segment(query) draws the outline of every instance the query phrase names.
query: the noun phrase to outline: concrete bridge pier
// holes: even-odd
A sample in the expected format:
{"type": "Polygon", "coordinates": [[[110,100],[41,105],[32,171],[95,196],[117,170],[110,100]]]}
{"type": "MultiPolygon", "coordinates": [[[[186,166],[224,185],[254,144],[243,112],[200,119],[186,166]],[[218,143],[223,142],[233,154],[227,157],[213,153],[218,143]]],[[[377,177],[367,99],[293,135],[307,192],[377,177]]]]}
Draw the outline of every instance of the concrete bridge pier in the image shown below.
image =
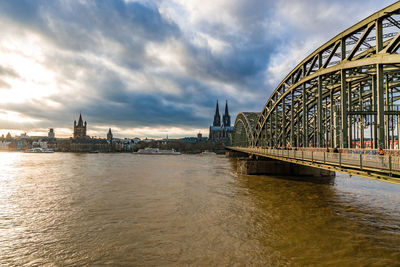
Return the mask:
{"type": "Polygon", "coordinates": [[[229,150],[225,152],[225,156],[228,158],[249,158],[249,154],[237,151],[229,150]]]}
{"type": "Polygon", "coordinates": [[[302,176],[325,177],[334,177],[336,172],[327,170],[296,164],[277,160],[269,159],[247,159],[243,158],[237,160],[237,169],[238,173],[242,174],[251,175],[263,175],[296,176],[302,176]]]}

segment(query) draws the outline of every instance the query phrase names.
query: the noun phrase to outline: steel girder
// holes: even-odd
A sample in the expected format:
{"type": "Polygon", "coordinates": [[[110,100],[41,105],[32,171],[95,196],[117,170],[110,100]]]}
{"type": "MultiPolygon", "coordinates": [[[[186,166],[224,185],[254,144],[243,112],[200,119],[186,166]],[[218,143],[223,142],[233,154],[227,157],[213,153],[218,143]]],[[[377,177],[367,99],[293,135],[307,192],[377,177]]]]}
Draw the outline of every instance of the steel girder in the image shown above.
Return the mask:
{"type": "MultiPolygon", "coordinates": [[[[399,138],[400,115],[399,111],[400,97],[400,55],[398,51],[400,44],[400,3],[395,3],[361,21],[333,38],[312,53],[296,66],[284,79],[278,86],[268,100],[253,127],[249,130],[250,123],[245,126],[248,146],[336,147],[349,148],[357,145],[364,149],[364,140],[371,140],[371,148],[383,147],[392,148],[399,138]]],[[[246,121],[240,113],[235,123],[234,135],[240,124],[246,125],[246,121]]]]}

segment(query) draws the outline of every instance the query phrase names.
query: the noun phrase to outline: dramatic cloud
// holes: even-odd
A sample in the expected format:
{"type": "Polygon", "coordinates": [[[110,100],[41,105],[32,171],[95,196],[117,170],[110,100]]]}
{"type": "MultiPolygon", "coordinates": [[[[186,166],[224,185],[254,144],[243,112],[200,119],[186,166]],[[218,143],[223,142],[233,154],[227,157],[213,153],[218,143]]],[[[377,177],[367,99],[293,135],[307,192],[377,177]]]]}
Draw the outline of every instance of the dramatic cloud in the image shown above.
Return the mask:
{"type": "Polygon", "coordinates": [[[366,1],[290,0],[276,1],[254,0],[153,0],[126,1],[118,0],[46,1],[15,0],[0,2],[0,23],[2,30],[0,45],[0,133],[22,131],[45,134],[47,128],[54,127],[58,135],[70,136],[73,122],[81,112],[87,121],[90,135],[105,136],[108,127],[112,127],[116,136],[128,136],[153,137],[194,135],[200,130],[205,134],[212,119],[216,100],[228,100],[233,118],[239,111],[260,111],[277,84],[302,59],[332,37],[358,21],[395,1],[366,1]]]}

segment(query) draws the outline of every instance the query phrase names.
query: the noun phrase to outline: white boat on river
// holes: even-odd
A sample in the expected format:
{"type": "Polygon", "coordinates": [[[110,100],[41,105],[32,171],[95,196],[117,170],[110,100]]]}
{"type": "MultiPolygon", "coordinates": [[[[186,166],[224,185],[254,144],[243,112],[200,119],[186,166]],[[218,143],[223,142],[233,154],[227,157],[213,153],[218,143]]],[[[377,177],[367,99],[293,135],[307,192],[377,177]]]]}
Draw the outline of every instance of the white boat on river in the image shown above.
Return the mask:
{"type": "Polygon", "coordinates": [[[140,149],[136,152],[134,154],[154,155],[181,155],[181,152],[175,151],[174,149],[168,150],[162,150],[158,148],[147,148],[143,149],[140,149]]]}
{"type": "Polygon", "coordinates": [[[34,148],[28,149],[23,152],[27,153],[53,153],[55,152],[51,149],[46,149],[38,147],[34,148]]]}
{"type": "Polygon", "coordinates": [[[211,151],[206,150],[202,152],[201,151],[201,155],[216,155],[216,153],[211,151]]]}

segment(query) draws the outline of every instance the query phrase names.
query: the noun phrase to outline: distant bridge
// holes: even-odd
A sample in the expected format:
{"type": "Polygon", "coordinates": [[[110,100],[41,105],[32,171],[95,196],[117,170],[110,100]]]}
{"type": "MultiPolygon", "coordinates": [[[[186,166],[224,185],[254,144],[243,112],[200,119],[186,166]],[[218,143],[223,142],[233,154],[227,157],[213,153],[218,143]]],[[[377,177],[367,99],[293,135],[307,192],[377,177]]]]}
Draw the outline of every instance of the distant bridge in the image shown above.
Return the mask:
{"type": "Polygon", "coordinates": [[[320,47],[302,61],[285,77],[272,94],[260,113],[242,112],[237,115],[230,149],[260,156],[284,159],[296,159],[299,164],[309,162],[303,156],[312,153],[319,167],[333,167],[344,172],[348,168],[352,171],[365,172],[364,176],[392,177],[400,174],[400,166],[397,162],[399,151],[400,125],[400,56],[399,52],[400,42],[400,3],[395,3],[372,15],[339,34],[320,47]],[[332,152],[334,147],[339,149],[342,162],[325,162],[330,156],[327,150],[332,152]],[[385,149],[385,156],[370,155],[377,152],[377,148],[385,149]],[[357,153],[358,164],[349,157],[357,153]],[[292,149],[285,155],[282,149],[292,149]],[[372,162],[382,162],[381,168],[372,162]],[[317,152],[325,155],[323,160],[317,152]],[[299,159],[301,151],[303,159],[299,159]],[[266,148],[277,148],[272,150],[266,148]]]}

